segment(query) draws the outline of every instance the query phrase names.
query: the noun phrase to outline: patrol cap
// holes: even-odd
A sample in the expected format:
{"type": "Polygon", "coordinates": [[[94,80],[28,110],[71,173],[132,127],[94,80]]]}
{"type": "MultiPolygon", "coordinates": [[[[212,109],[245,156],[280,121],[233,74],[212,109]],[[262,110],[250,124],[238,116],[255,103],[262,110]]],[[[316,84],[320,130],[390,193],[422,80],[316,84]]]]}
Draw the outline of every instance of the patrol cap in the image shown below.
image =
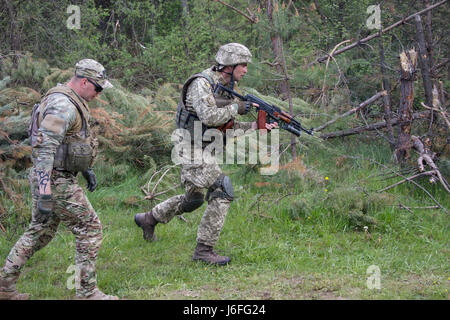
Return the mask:
{"type": "Polygon", "coordinates": [[[84,77],[93,80],[104,89],[111,88],[114,86],[106,79],[106,72],[103,66],[98,62],[92,59],[83,59],[76,63],[75,68],[75,75],[80,77],[84,77]]]}
{"type": "Polygon", "coordinates": [[[216,62],[221,65],[225,66],[229,66],[246,63],[250,63],[252,56],[249,49],[245,46],[241,44],[237,43],[227,43],[229,44],[222,45],[219,49],[216,55],[216,62]]]}

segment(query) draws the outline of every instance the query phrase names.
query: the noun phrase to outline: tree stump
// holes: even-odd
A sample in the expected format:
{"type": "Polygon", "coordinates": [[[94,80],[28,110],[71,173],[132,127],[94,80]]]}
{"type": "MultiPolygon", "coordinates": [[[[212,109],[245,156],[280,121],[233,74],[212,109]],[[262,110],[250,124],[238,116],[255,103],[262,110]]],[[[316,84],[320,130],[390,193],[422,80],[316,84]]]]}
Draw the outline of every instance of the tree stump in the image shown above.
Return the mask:
{"type": "Polygon", "coordinates": [[[414,84],[417,60],[417,55],[416,50],[412,49],[408,51],[400,53],[400,60],[401,64],[400,75],[401,90],[400,103],[398,113],[399,127],[398,138],[394,154],[397,162],[401,164],[405,162],[410,156],[411,147],[413,146],[411,139],[411,129],[413,108],[414,92],[414,84]]]}

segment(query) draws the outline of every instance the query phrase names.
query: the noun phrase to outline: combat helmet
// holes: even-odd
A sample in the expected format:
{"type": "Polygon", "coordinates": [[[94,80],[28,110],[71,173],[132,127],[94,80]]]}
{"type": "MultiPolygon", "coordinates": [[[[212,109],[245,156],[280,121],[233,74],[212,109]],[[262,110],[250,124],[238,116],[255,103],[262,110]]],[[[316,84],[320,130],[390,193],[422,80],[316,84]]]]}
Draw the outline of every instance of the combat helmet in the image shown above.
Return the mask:
{"type": "Polygon", "coordinates": [[[247,63],[251,63],[251,58],[252,56],[250,50],[245,46],[241,44],[237,43],[227,43],[229,44],[222,45],[219,49],[216,55],[215,59],[218,64],[222,66],[231,66],[239,64],[247,63]]]}

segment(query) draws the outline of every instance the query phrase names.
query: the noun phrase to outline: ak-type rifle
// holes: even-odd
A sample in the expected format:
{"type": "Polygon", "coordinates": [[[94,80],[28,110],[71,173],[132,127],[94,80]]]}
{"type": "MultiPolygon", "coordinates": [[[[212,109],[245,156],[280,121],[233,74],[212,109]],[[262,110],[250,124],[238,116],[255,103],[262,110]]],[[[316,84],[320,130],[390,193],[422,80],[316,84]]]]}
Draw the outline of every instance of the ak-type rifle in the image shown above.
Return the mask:
{"type": "Polygon", "coordinates": [[[292,133],[296,135],[296,136],[300,136],[302,130],[303,131],[310,135],[313,135],[313,128],[309,129],[305,129],[302,125],[289,114],[278,107],[270,104],[259,98],[253,95],[249,94],[244,96],[227,87],[223,86],[222,84],[218,83],[216,86],[215,91],[216,93],[219,89],[227,92],[233,96],[243,101],[257,104],[258,116],[257,121],[258,129],[266,129],[265,124],[268,123],[278,122],[279,127],[292,133]]]}

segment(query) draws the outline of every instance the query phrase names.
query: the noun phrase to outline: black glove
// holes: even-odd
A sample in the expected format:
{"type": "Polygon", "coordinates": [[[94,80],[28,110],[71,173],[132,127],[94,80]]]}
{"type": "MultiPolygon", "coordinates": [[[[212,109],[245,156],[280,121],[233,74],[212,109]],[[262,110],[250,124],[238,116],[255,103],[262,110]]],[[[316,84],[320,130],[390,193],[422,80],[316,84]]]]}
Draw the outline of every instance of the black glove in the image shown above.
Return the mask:
{"type": "Polygon", "coordinates": [[[238,104],[238,114],[243,115],[247,114],[250,110],[251,106],[252,106],[250,102],[246,101],[239,101],[238,104]]]}
{"type": "Polygon", "coordinates": [[[52,194],[45,194],[39,196],[37,204],[37,212],[35,217],[38,222],[45,223],[48,219],[50,215],[53,211],[54,203],[52,196],[52,194]]]}
{"type": "Polygon", "coordinates": [[[92,168],[88,168],[86,171],[82,172],[83,177],[85,178],[88,184],[87,185],[87,189],[91,192],[92,192],[96,189],[97,185],[97,179],[95,174],[92,168]]]}

